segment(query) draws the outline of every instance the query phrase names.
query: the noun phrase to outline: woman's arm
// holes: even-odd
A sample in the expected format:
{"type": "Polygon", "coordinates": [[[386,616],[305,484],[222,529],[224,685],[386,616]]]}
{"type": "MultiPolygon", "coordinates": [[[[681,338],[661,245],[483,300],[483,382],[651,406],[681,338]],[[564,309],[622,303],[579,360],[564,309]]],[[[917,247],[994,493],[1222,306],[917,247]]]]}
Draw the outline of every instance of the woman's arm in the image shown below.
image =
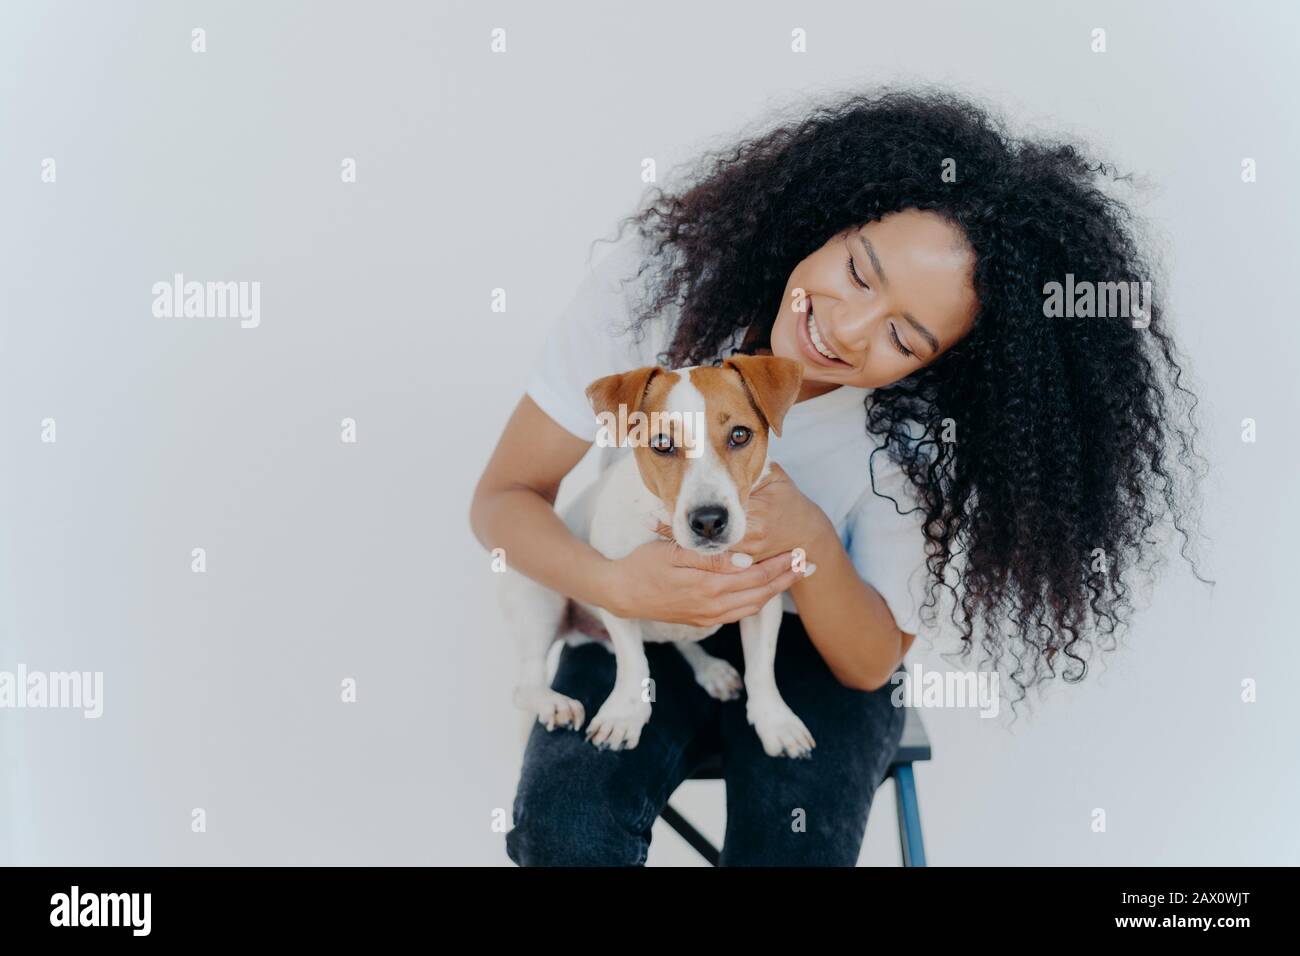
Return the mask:
{"type": "Polygon", "coordinates": [[[470,512],[471,525],[478,540],[488,549],[504,548],[508,565],[557,592],[606,609],[620,617],[707,626],[728,623],[756,613],[770,598],[789,588],[801,575],[791,570],[791,554],[780,552],[743,570],[730,563],[730,554],[700,555],[664,541],[652,541],[637,548],[624,558],[611,561],[572,534],[553,508],[561,481],[583,456],[590,444],[567,432],[526,396],[517,405],[476,488],[470,512]]]}
{"type": "Polygon", "coordinates": [[[813,537],[806,549],[810,561],[815,558],[817,574],[796,582],[791,593],[807,633],[839,681],[849,687],[864,690],[876,690],[887,683],[913,642],[915,635],[900,631],[886,602],[874,588],[861,579],[828,518],[824,528],[813,537]]]}
{"type": "Polygon", "coordinates": [[[751,494],[746,510],[748,526],[745,539],[734,549],[761,558],[776,551],[787,553],[801,547],[809,564],[816,566],[816,576],[800,576],[790,591],[807,633],[839,681],[849,687],[874,691],[887,683],[916,636],[899,630],[887,603],[872,586],[863,581],[845,549],[832,522],[816,504],[803,495],[780,466],[772,462],[770,478],[751,494]]]}
{"type": "Polygon", "coordinates": [[[526,395],[514,410],[476,488],[470,510],[471,526],[479,542],[489,549],[505,548],[507,564],[556,592],[602,607],[609,562],[599,552],[573,535],[553,508],[561,481],[582,458],[591,445],[557,425],[526,395]]]}

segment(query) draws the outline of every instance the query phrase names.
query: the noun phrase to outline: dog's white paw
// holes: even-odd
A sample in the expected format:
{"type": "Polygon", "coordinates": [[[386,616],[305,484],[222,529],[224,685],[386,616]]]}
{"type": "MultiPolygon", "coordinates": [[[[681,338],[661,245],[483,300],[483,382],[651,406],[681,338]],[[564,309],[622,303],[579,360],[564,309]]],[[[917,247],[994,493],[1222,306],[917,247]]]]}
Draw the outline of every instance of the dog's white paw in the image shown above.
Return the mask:
{"type": "Polygon", "coordinates": [[[723,701],[737,699],[743,686],[743,681],[738,671],[727,661],[717,658],[712,658],[695,669],[695,678],[711,697],[723,701]]]}
{"type": "Polygon", "coordinates": [[[521,708],[536,714],[538,722],[545,726],[548,731],[553,731],[558,727],[568,726],[575,730],[580,729],[585,719],[584,707],[580,702],[548,688],[516,690],[514,703],[521,708]]]}
{"type": "Polygon", "coordinates": [[[809,757],[815,745],[812,735],[797,715],[782,702],[747,708],[747,719],[754,727],[768,756],[809,757]]]}
{"type": "Polygon", "coordinates": [[[642,730],[650,717],[652,708],[650,704],[639,699],[617,700],[611,697],[605,701],[588,726],[587,740],[600,749],[629,750],[637,746],[642,730]]]}

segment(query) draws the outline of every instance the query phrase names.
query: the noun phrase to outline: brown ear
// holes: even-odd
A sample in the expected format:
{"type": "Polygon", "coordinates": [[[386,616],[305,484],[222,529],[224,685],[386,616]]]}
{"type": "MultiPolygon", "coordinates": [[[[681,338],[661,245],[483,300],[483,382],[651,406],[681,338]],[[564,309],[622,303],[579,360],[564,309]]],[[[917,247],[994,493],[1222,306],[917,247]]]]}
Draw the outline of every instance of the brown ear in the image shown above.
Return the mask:
{"type": "Polygon", "coordinates": [[[802,380],[803,368],[801,364],[793,360],[771,356],[736,355],[724,361],[723,366],[734,368],[740,375],[754,403],[774,433],[779,437],[784,417],[797,398],[802,380]]]}
{"type": "Polygon", "coordinates": [[[608,412],[617,417],[620,404],[626,407],[626,415],[639,410],[643,397],[652,377],[662,370],[656,366],[649,366],[600,378],[587,387],[585,393],[597,415],[608,412]]]}

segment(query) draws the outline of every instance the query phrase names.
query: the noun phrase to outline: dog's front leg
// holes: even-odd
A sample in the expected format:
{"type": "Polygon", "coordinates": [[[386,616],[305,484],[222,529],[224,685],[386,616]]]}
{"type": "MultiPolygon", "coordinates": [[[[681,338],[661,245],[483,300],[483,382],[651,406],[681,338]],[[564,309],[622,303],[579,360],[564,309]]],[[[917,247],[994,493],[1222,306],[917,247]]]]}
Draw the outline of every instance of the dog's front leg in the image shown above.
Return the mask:
{"type": "Polygon", "coordinates": [[[754,727],[768,756],[807,757],[815,745],[813,738],[801,720],[788,706],[780,695],[776,685],[774,669],[776,646],[783,612],[781,595],[777,595],[761,608],[758,613],[740,621],[740,627],[745,666],[744,678],[747,695],[747,720],[754,727]]]}
{"type": "Polygon", "coordinates": [[[649,669],[639,624],[602,611],[600,616],[610,636],[616,663],[616,675],[614,687],[588,726],[587,739],[598,747],[613,749],[633,749],[638,745],[641,732],[651,715],[651,705],[648,691],[649,669]]]}

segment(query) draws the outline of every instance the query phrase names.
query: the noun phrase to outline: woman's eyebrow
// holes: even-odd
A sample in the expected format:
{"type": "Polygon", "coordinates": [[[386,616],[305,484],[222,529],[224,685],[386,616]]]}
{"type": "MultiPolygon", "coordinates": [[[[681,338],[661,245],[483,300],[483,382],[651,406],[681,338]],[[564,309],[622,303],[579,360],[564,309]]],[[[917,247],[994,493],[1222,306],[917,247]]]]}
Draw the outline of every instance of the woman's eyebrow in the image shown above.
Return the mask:
{"type": "Polygon", "coordinates": [[[904,312],[903,317],[922,337],[930,347],[932,355],[938,353],[940,346],[936,337],[931,333],[913,316],[910,313],[904,312]]]}
{"type": "Polygon", "coordinates": [[[857,237],[865,249],[874,270],[882,285],[888,287],[888,280],[873,245],[865,235],[858,233],[857,237]]]}
{"type": "MultiPolygon", "coordinates": [[[[873,245],[865,235],[858,233],[857,235],[866,252],[878,279],[884,287],[888,287],[888,281],[873,245]]],[[[904,312],[903,317],[929,345],[932,354],[938,353],[940,345],[936,337],[931,333],[914,317],[909,313],[904,312]]]]}

